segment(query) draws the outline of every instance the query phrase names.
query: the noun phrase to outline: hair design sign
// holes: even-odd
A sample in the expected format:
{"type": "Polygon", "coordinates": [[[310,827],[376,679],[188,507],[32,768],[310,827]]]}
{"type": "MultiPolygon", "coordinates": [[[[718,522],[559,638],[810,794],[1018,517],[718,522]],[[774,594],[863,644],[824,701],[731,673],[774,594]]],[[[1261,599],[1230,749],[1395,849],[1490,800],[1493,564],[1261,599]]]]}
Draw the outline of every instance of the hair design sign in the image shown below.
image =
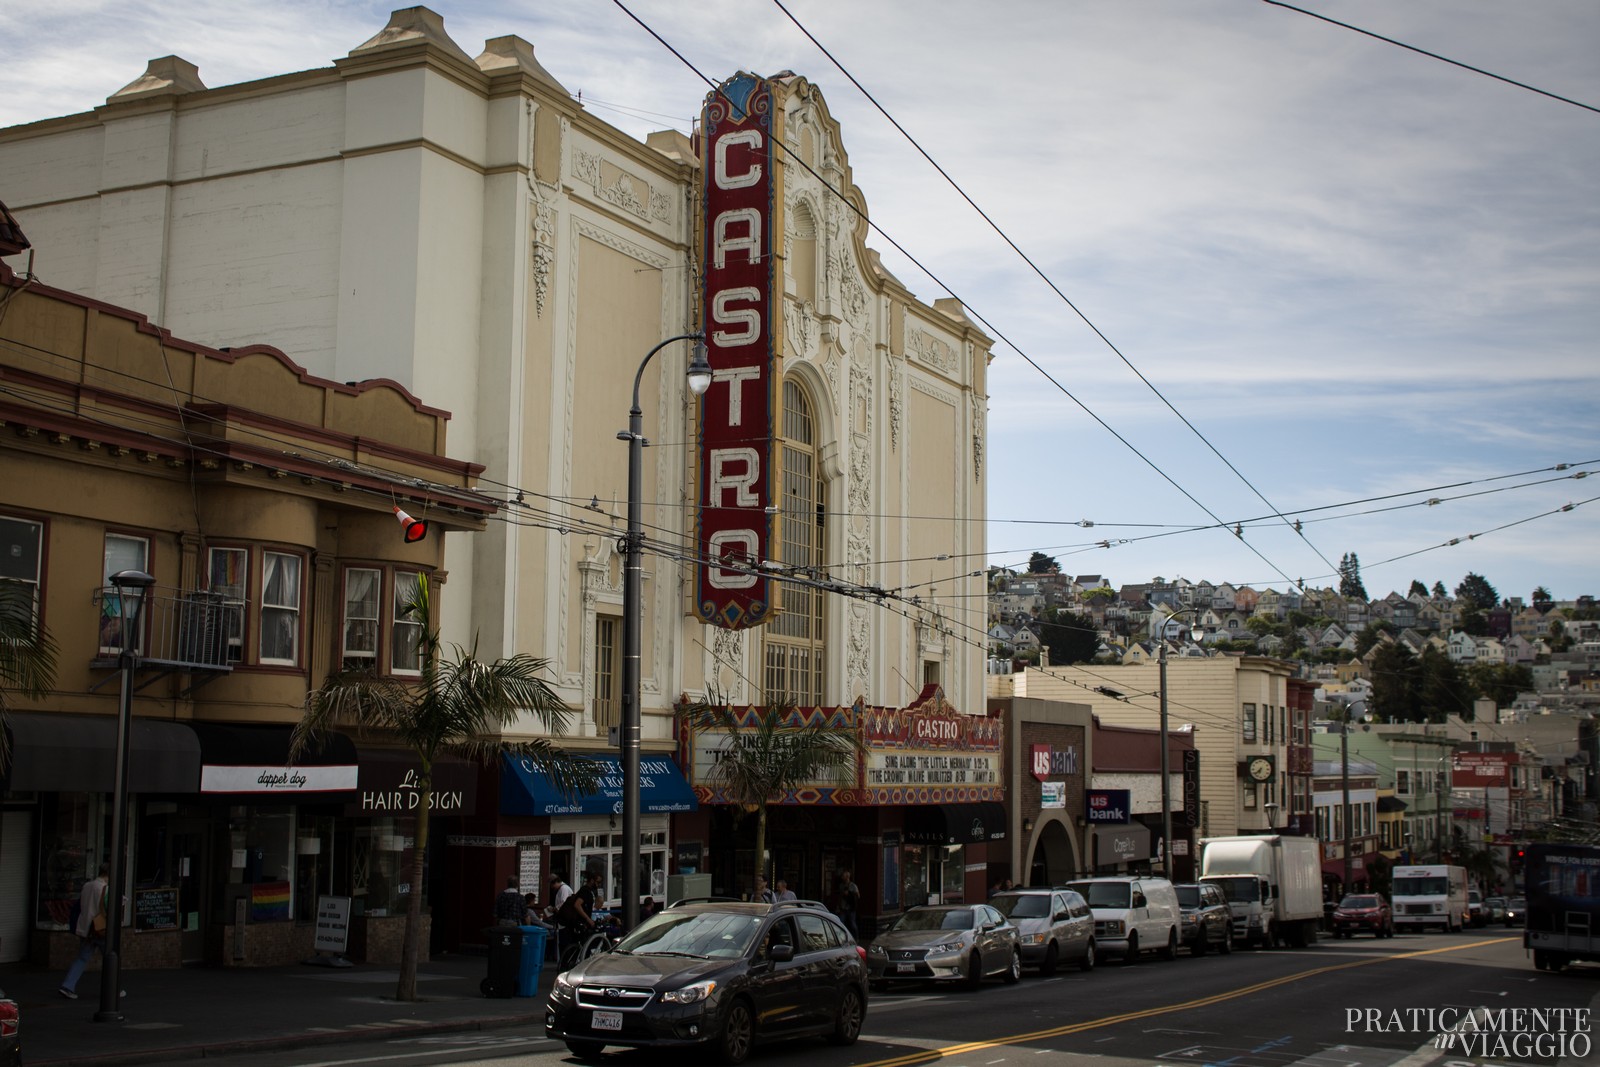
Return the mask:
{"type": "Polygon", "coordinates": [[[775,344],[779,303],[774,294],[779,175],[774,164],[775,130],[771,84],[742,72],[709,94],[704,105],[701,140],[705,228],[702,246],[704,337],[713,377],[701,404],[699,475],[697,612],[704,622],[733,630],[766,623],[773,609],[771,581],[760,567],[769,556],[773,525],[768,509],[774,503],[773,432],[780,369],[775,344]]]}

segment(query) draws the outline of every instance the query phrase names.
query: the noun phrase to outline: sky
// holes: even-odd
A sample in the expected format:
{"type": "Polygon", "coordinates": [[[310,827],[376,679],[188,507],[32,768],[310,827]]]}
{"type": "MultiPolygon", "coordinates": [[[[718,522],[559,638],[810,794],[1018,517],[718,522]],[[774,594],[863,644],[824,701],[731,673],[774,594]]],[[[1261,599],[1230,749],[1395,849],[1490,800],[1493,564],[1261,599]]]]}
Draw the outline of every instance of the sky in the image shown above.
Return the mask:
{"type": "MultiPolygon", "coordinates": [[[[1369,596],[1481,574],[1505,597],[1600,595],[1600,476],[1600,411],[1600,6],[1590,1],[1307,0],[1304,9],[1434,54],[1434,58],[1265,0],[1007,0],[987,5],[941,0],[727,0],[500,0],[492,4],[432,0],[452,38],[471,56],[490,38],[514,34],[534,44],[539,61],[594,114],[638,138],[657,128],[690,129],[710,79],[793,70],[822,89],[878,232],[868,239],[891,271],[924,301],[955,295],[995,341],[989,380],[989,564],[1021,567],[1039,550],[1073,575],[1099,574],[1114,586],[1175,577],[1268,587],[1336,585],[1340,559],[1354,552],[1369,596]],[[839,69],[845,69],[993,221],[992,228],[839,69]]],[[[168,53],[193,61],[210,88],[331,64],[382,29],[395,3],[281,0],[269,6],[177,0],[0,5],[8,75],[0,127],[89,110],[168,53]]]]}

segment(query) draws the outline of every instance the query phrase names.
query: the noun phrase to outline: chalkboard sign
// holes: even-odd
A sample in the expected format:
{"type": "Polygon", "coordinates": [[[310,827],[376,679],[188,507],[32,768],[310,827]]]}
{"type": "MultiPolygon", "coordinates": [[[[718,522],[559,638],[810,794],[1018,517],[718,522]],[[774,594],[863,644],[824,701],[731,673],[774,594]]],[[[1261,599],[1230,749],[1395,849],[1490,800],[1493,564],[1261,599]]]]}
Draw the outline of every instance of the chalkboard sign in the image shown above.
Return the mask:
{"type": "Polygon", "coordinates": [[[134,929],[140,932],[149,931],[174,930],[178,928],[178,889],[174,887],[163,887],[135,891],[134,929]]]}

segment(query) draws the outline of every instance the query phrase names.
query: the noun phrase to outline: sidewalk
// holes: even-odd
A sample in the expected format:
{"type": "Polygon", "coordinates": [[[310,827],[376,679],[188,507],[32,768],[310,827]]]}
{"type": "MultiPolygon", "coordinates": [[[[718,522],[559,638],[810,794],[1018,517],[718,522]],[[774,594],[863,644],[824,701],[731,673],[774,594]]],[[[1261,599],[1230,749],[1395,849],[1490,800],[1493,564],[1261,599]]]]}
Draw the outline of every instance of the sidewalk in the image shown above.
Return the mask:
{"type": "Polygon", "coordinates": [[[393,967],[359,965],[338,969],[304,965],[266,969],[195,968],[123,972],[122,1023],[97,1023],[101,975],[97,968],[85,974],[78,987],[79,1000],[66,1000],[57,993],[61,975],[17,964],[0,965],[0,989],[20,1004],[24,1061],[29,1067],[83,1065],[106,1067],[372,1039],[399,1033],[433,1033],[527,1026],[542,1034],[544,999],[554,975],[553,964],[544,969],[536,998],[490,999],[479,991],[488,966],[484,955],[448,955],[419,967],[416,1002],[394,1001],[397,972],[393,967]]]}

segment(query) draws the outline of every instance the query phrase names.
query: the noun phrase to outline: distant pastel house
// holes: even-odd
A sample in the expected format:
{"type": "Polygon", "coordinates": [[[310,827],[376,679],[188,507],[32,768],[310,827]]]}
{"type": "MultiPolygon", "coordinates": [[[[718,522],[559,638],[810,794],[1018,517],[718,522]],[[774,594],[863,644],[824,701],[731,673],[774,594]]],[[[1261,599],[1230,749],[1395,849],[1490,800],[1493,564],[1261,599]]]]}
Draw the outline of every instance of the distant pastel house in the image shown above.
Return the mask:
{"type": "Polygon", "coordinates": [[[1447,639],[1448,651],[1448,657],[1454,662],[1464,665],[1471,665],[1477,661],[1478,649],[1476,641],[1473,636],[1461,631],[1456,631],[1451,633],[1447,639]]]}

